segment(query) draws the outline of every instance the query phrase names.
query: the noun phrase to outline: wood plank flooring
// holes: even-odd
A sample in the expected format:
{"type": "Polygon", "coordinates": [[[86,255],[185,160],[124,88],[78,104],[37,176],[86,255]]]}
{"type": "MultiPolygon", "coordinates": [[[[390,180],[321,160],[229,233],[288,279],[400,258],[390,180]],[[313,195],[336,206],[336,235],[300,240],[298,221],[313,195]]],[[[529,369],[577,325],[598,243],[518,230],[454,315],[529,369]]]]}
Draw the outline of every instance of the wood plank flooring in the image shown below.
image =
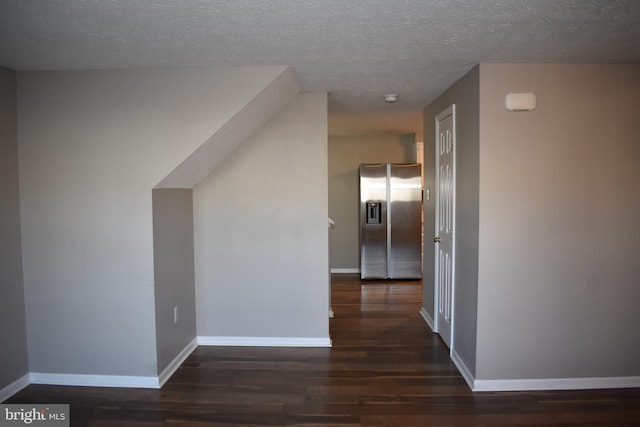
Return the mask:
{"type": "Polygon", "coordinates": [[[198,347],[161,390],[31,385],[4,403],[70,403],[73,426],[235,426],[239,425],[270,426],[298,425],[311,426],[563,426],[571,425],[640,426],[640,389],[499,393],[472,393],[450,360],[447,349],[436,335],[432,334],[419,315],[422,288],[420,282],[361,282],[356,275],[333,275],[332,304],[336,316],[330,323],[333,348],[282,348],[198,347]]]}

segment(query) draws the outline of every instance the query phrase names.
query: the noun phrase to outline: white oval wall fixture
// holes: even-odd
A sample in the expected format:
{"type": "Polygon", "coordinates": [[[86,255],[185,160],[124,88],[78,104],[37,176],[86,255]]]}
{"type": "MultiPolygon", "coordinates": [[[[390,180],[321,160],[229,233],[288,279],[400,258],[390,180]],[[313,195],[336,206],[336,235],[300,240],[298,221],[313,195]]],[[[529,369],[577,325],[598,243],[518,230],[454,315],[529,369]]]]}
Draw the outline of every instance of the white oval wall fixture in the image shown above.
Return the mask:
{"type": "Polygon", "coordinates": [[[520,93],[512,92],[505,95],[504,100],[504,107],[507,111],[520,112],[524,112],[531,111],[535,109],[537,105],[537,99],[535,94],[530,92],[524,93],[520,93]]]}
{"type": "Polygon", "coordinates": [[[394,94],[388,94],[384,96],[384,101],[387,103],[396,103],[398,99],[398,95],[394,94]]]}

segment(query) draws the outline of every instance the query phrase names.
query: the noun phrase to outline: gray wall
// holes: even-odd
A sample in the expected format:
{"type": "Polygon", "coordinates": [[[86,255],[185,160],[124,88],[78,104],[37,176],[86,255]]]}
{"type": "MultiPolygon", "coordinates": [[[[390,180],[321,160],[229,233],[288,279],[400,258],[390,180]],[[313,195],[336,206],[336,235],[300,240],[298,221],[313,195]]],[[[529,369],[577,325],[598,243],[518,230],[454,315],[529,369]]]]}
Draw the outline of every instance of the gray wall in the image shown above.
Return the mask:
{"type": "Polygon", "coordinates": [[[361,163],[399,163],[416,162],[415,135],[375,134],[369,135],[333,135],[329,137],[329,216],[336,222],[330,233],[330,264],[332,269],[340,269],[355,270],[359,269],[359,195],[358,168],[361,163]]]}
{"type": "Polygon", "coordinates": [[[16,74],[12,71],[0,69],[0,296],[0,335],[2,342],[0,349],[0,390],[26,374],[28,370],[22,265],[20,222],[17,139],[16,74]]]}
{"type": "Polygon", "coordinates": [[[196,338],[193,219],[193,201],[191,189],[153,189],[153,234],[154,256],[155,298],[156,341],[159,375],[174,360],[182,350],[196,338]],[[177,323],[174,323],[174,307],[177,307],[177,323]]]}
{"type": "Polygon", "coordinates": [[[194,218],[197,324],[198,336],[208,337],[263,338],[316,338],[328,340],[329,334],[328,326],[327,181],[327,94],[300,94],[246,142],[194,189],[194,218]]]}
{"type": "MultiPolygon", "coordinates": [[[[453,102],[457,106],[458,153],[455,321],[453,349],[477,380],[523,379],[547,379],[637,376],[640,347],[634,328],[640,321],[636,304],[640,299],[640,268],[636,259],[640,249],[640,200],[635,187],[640,180],[640,149],[636,141],[640,131],[640,70],[639,66],[505,64],[480,64],[425,110],[425,182],[433,180],[433,116],[453,102]],[[503,96],[510,91],[533,91],[538,97],[538,109],[529,113],[507,113],[503,107],[503,96]]],[[[424,308],[433,314],[433,286],[425,279],[424,308]]],[[[433,249],[425,251],[425,278],[433,273],[433,249]]],[[[426,204],[426,234],[433,225],[433,204],[426,204]]]]}
{"type": "Polygon", "coordinates": [[[640,375],[640,341],[638,337],[640,289],[640,199],[638,192],[640,171],[640,66],[503,64],[481,64],[480,71],[480,190],[478,332],[478,351],[476,375],[479,379],[606,377],[640,375]],[[511,91],[532,91],[538,96],[538,109],[529,113],[508,113],[502,107],[503,95],[511,91]]]}
{"type": "MultiPolygon", "coordinates": [[[[425,187],[430,186],[432,195],[435,195],[435,116],[452,104],[456,104],[456,223],[455,244],[456,257],[455,274],[455,325],[452,347],[473,374],[475,369],[476,355],[476,320],[478,269],[478,215],[479,193],[479,67],[475,67],[425,109],[424,120],[424,143],[425,161],[424,165],[425,187]]],[[[435,230],[435,196],[430,201],[425,201],[425,230],[423,308],[434,320],[434,269],[435,255],[432,241],[435,230]]]]}
{"type": "Polygon", "coordinates": [[[18,74],[18,122],[24,276],[30,367],[31,372],[157,377],[152,218],[152,188],[268,85],[286,67],[253,67],[221,69],[49,72],[22,72],[18,74]]]}

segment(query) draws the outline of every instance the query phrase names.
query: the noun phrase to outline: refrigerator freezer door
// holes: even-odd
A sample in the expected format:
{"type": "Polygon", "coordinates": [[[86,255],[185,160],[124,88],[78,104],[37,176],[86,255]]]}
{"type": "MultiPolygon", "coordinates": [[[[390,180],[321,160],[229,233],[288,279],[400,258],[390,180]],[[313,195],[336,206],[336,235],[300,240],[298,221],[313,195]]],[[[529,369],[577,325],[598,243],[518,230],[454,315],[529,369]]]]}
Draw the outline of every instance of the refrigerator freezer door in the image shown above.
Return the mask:
{"type": "Polygon", "coordinates": [[[421,172],[420,164],[391,164],[389,173],[388,240],[388,277],[394,279],[417,279],[422,278],[422,223],[421,219],[422,203],[421,172]]]}
{"type": "Polygon", "coordinates": [[[360,271],[362,279],[383,279],[387,277],[387,164],[369,164],[360,166],[360,271]]]}

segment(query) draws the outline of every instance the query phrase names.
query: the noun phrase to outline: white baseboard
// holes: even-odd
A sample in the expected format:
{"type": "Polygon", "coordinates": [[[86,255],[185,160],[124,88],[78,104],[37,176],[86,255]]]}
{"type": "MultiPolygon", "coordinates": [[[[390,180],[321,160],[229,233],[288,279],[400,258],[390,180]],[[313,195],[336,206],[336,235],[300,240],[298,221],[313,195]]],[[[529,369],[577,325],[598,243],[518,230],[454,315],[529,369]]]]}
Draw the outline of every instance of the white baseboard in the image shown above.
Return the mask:
{"type": "Polygon", "coordinates": [[[20,378],[16,380],[0,390],[0,403],[3,402],[13,395],[20,391],[31,383],[29,372],[20,378]]]}
{"type": "Polygon", "coordinates": [[[199,345],[214,346],[245,346],[268,347],[331,347],[331,342],[330,338],[277,337],[244,337],[222,336],[197,336],[197,342],[199,345]]]}
{"type": "Polygon", "coordinates": [[[635,388],[640,387],[640,376],[624,377],[597,377],[575,378],[569,378],[521,379],[489,380],[477,380],[457,352],[453,350],[451,356],[453,362],[473,392],[521,391],[550,390],[606,389],[625,388],[635,388]]]}
{"type": "Polygon", "coordinates": [[[189,356],[198,346],[197,342],[197,338],[194,338],[169,364],[158,376],[159,387],[162,387],[166,382],[175,372],[189,356]]]}
{"type": "Polygon", "coordinates": [[[333,273],[351,274],[354,273],[360,273],[360,269],[358,268],[332,268],[331,267],[330,272],[333,273]]]}
{"type": "Polygon", "coordinates": [[[95,375],[73,374],[41,373],[36,373],[32,372],[29,375],[31,384],[63,385],[68,386],[114,387],[133,388],[160,388],[158,377],[152,376],[132,376],[110,375],[95,375]]]}
{"type": "Polygon", "coordinates": [[[435,324],[433,319],[425,309],[423,306],[420,311],[420,313],[422,317],[425,321],[431,330],[432,332],[436,333],[435,328],[435,324]]]}
{"type": "Polygon", "coordinates": [[[466,364],[455,350],[452,350],[451,355],[451,359],[458,370],[465,380],[470,389],[474,390],[475,378],[466,364]]]}
{"type": "Polygon", "coordinates": [[[521,391],[552,390],[606,389],[625,388],[636,388],[640,387],[640,376],[622,377],[596,377],[574,378],[517,379],[493,380],[477,380],[457,352],[453,350],[451,356],[453,362],[473,392],[521,391]]]}
{"type": "Polygon", "coordinates": [[[8,386],[0,390],[0,402],[11,396],[30,384],[39,384],[73,386],[108,387],[139,388],[161,388],[164,384],[194,350],[197,346],[197,342],[194,338],[157,377],[149,376],[94,375],[74,374],[44,373],[31,372],[8,386]]]}
{"type": "Polygon", "coordinates": [[[540,379],[519,379],[497,380],[475,380],[472,389],[475,392],[492,391],[520,391],[543,390],[565,390],[588,389],[636,388],[640,386],[640,376],[632,376],[628,377],[603,377],[540,379]]]}

